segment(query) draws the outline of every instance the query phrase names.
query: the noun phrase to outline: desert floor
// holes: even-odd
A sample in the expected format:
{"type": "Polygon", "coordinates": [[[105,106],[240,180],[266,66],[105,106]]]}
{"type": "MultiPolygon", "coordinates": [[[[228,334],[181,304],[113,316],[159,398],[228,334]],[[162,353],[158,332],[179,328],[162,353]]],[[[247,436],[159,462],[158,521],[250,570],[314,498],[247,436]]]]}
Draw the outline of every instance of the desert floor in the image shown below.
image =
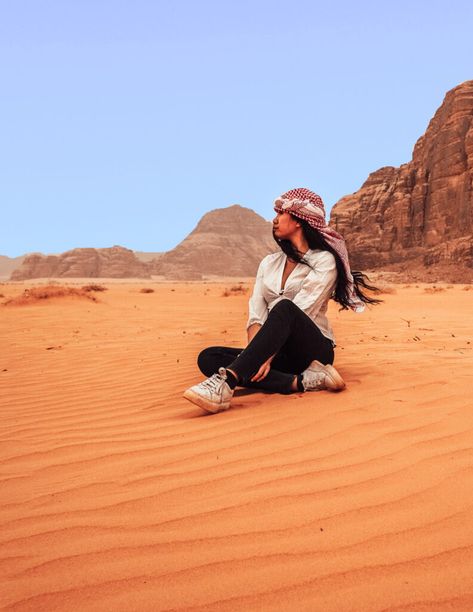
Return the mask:
{"type": "MultiPolygon", "coordinates": [[[[196,365],[197,352],[208,345],[244,346],[248,293],[231,291],[233,283],[140,283],[105,283],[109,290],[93,294],[97,302],[78,297],[42,299],[30,304],[0,306],[1,501],[0,522],[0,605],[12,610],[199,610],[418,611],[473,610],[473,292],[461,285],[387,287],[384,304],[360,315],[331,308],[331,319],[338,339],[336,365],[348,384],[343,393],[321,392],[284,396],[238,390],[231,411],[207,417],[180,396],[185,388],[202,380],[196,365]]],[[[0,284],[1,302],[23,293],[24,284],[0,284]]]]}

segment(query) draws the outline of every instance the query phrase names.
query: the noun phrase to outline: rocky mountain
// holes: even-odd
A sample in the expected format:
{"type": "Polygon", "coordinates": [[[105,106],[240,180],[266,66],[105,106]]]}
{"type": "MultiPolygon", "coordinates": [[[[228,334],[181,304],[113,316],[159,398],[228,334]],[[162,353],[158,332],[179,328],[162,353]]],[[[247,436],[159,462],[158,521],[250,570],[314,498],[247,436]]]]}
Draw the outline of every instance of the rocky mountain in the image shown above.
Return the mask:
{"type": "Polygon", "coordinates": [[[68,251],[60,255],[49,255],[33,254],[26,256],[20,267],[12,273],[11,280],[22,280],[36,278],[97,278],[101,277],[118,278],[136,277],[141,278],[149,278],[149,273],[147,265],[138,259],[132,251],[120,246],[99,249],[91,248],[79,248],[68,251]]]}
{"type": "Polygon", "coordinates": [[[0,279],[8,279],[13,271],[20,266],[26,255],[23,255],[18,257],[12,258],[6,256],[0,255],[0,279]]]}
{"type": "Polygon", "coordinates": [[[150,252],[138,251],[134,251],[135,254],[140,261],[147,262],[151,261],[151,260],[160,258],[163,254],[163,252],[150,252]]]}
{"type": "Polygon", "coordinates": [[[356,193],[343,197],[331,210],[331,225],[345,237],[350,252],[352,267],[360,269],[397,267],[402,270],[414,266],[452,270],[473,271],[473,80],[462,83],[447,93],[443,102],[430,122],[424,135],[420,137],[414,147],[412,161],[397,167],[384,167],[372,173],[356,193]]]}
{"type": "Polygon", "coordinates": [[[233,205],[226,208],[213,210],[203,216],[194,230],[174,249],[162,255],[150,263],[151,274],[161,275],[171,279],[198,279],[204,276],[239,276],[246,277],[255,275],[259,262],[264,256],[278,248],[272,237],[272,224],[250,209],[237,205],[233,205]]]}
{"type": "Polygon", "coordinates": [[[251,210],[238,205],[234,205],[229,207],[212,211],[204,215],[194,230],[173,250],[163,253],[151,253],[135,252],[120,246],[99,249],[89,248],[77,248],[59,255],[50,255],[32,254],[25,257],[20,267],[12,273],[11,280],[22,280],[36,278],[97,278],[101,277],[116,278],[148,278],[152,275],[160,276],[171,280],[189,280],[215,276],[244,277],[253,276],[261,259],[267,254],[276,250],[277,246],[272,237],[272,224],[251,210]]]}

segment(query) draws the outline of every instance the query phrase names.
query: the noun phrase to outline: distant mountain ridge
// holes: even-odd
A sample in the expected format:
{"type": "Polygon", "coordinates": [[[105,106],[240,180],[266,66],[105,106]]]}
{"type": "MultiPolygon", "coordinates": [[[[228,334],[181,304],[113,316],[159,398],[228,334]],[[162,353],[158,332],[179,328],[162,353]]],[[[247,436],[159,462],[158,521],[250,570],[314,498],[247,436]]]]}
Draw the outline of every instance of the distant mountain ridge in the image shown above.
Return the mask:
{"type": "Polygon", "coordinates": [[[275,250],[277,246],[272,237],[272,224],[250,209],[237,205],[233,205],[226,208],[214,210],[204,215],[194,230],[176,247],[170,251],[162,253],[135,252],[122,246],[116,246],[109,248],[77,248],[58,255],[33,254],[24,256],[18,267],[11,272],[11,280],[24,280],[36,278],[149,278],[159,276],[172,280],[185,280],[200,279],[206,276],[253,276],[262,257],[275,250]]]}
{"type": "MultiPolygon", "coordinates": [[[[339,200],[332,209],[330,224],[346,238],[352,268],[361,270],[380,269],[401,271],[406,279],[473,282],[473,80],[469,80],[450,90],[422,136],[416,141],[411,161],[398,167],[384,167],[370,174],[358,191],[339,200]]],[[[242,277],[254,276],[259,262],[265,255],[279,249],[272,237],[271,224],[253,211],[238,204],[215,210],[204,215],[195,228],[176,248],[164,253],[135,253],[123,247],[107,249],[76,249],[58,256],[28,255],[12,273],[11,279],[18,280],[43,277],[81,277],[148,278],[153,275],[168,279],[185,280],[219,276],[242,277]]],[[[11,266],[13,260],[0,257],[0,264],[11,266]]]]}
{"type": "Polygon", "coordinates": [[[8,279],[13,271],[20,266],[23,261],[27,255],[24,255],[13,258],[7,257],[9,256],[0,255],[0,279],[8,279]]]}
{"type": "Polygon", "coordinates": [[[102,277],[117,278],[135,277],[140,278],[148,278],[149,276],[146,264],[139,260],[131,250],[120,246],[115,246],[110,248],[97,249],[93,248],[77,248],[58,255],[49,255],[33,254],[25,257],[20,267],[13,271],[11,275],[11,280],[25,280],[35,278],[98,278],[102,277]]]}

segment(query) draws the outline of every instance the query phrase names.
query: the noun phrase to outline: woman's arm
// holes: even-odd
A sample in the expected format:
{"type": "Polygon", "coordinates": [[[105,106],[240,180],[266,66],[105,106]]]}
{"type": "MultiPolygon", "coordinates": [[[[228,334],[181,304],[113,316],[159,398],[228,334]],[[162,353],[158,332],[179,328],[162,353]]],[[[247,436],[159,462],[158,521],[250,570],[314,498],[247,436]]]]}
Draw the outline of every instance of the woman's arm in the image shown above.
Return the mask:
{"type": "Polygon", "coordinates": [[[262,325],[258,323],[253,323],[247,328],[248,344],[249,344],[258,332],[261,329],[262,325]]]}
{"type": "MultiPolygon", "coordinates": [[[[255,324],[258,324],[260,328],[267,319],[268,313],[268,304],[264,296],[264,286],[263,282],[265,257],[261,262],[258,269],[252,294],[249,301],[249,316],[247,324],[247,330],[255,324]]],[[[258,330],[253,333],[253,338],[258,330]]]]}

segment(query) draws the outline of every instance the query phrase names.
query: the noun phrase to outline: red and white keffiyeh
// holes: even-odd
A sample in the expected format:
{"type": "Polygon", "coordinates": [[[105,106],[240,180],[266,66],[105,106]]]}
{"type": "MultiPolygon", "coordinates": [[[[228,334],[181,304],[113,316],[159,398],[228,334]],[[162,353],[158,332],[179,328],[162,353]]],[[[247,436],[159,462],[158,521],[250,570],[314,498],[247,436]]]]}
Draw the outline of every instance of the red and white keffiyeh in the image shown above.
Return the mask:
{"type": "Polygon", "coordinates": [[[329,245],[337,252],[340,257],[346,272],[348,281],[348,291],[350,303],[350,308],[356,312],[361,312],[365,309],[365,304],[355,293],[353,281],[353,277],[351,273],[348,254],[345,241],[341,235],[326,224],[324,204],[320,196],[305,188],[296,188],[285,193],[276,199],[274,203],[274,208],[276,211],[287,212],[294,216],[307,221],[309,225],[317,230],[324,238],[329,245]]]}

